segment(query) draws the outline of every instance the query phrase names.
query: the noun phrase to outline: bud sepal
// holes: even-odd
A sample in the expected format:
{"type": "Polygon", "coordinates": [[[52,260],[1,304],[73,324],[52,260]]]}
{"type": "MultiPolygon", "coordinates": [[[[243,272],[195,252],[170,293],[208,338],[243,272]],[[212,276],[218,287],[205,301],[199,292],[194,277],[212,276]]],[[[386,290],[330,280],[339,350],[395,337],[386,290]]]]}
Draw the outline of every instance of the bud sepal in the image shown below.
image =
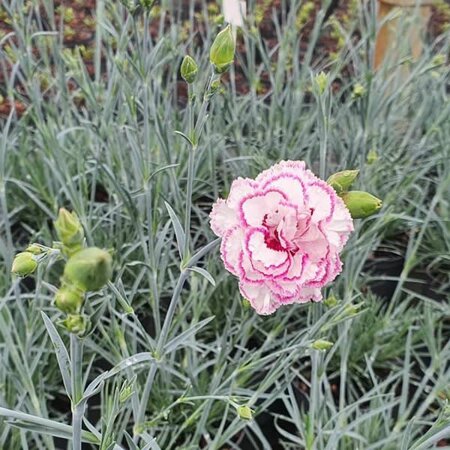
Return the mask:
{"type": "Polygon", "coordinates": [[[328,178],[327,183],[339,194],[345,192],[349,189],[356,179],[359,173],[359,170],[345,170],[343,171],[337,172],[333,174],[328,178]]]}
{"type": "Polygon", "coordinates": [[[374,214],[379,211],[382,206],[382,201],[368,192],[360,191],[350,191],[348,192],[344,192],[341,197],[349,211],[353,219],[365,218],[370,216],[374,214]]]}
{"type": "Polygon", "coordinates": [[[254,411],[247,405],[240,405],[235,408],[240,419],[245,420],[252,420],[254,411]]]}
{"type": "Polygon", "coordinates": [[[229,25],[219,33],[216,37],[211,47],[210,52],[210,61],[214,68],[216,73],[221,74],[225,72],[234,61],[235,49],[235,42],[232,31],[230,25],[229,25]]]}
{"type": "Polygon", "coordinates": [[[61,311],[67,314],[79,314],[85,298],[85,292],[75,286],[71,285],[66,285],[59,288],[56,294],[54,302],[56,307],[61,311]]]}
{"type": "Polygon", "coordinates": [[[32,274],[36,270],[38,263],[35,258],[33,253],[27,251],[24,252],[18,253],[15,257],[11,268],[11,272],[15,275],[21,277],[25,277],[32,274]]]}
{"type": "Polygon", "coordinates": [[[186,83],[190,84],[194,82],[196,80],[198,72],[198,66],[196,62],[191,56],[187,55],[186,55],[183,60],[181,65],[180,72],[181,76],[186,83]]]}
{"type": "Polygon", "coordinates": [[[96,291],[104,287],[111,278],[112,274],[112,259],[110,254],[105,250],[95,247],[90,247],[81,250],[69,258],[66,264],[63,277],[66,282],[73,284],[78,288],[85,291],[96,291]]]}
{"type": "Polygon", "coordinates": [[[90,329],[90,321],[88,317],[84,315],[78,314],[69,314],[65,319],[59,322],[67,331],[80,337],[84,337],[88,333],[90,329]]]}
{"type": "Polygon", "coordinates": [[[84,230],[75,212],[70,212],[64,208],[59,209],[58,217],[54,223],[54,225],[57,235],[62,244],[62,251],[68,256],[70,256],[83,248],[84,238],[84,230]]]}

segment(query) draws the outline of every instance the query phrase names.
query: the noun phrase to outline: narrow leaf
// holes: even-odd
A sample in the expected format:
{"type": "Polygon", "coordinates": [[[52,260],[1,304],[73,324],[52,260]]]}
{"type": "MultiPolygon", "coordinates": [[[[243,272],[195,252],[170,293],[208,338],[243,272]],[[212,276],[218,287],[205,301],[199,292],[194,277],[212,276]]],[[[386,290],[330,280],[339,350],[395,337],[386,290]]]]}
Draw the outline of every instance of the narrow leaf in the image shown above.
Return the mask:
{"type": "Polygon", "coordinates": [[[201,275],[215,287],[216,285],[215,281],[211,274],[209,272],[202,268],[198,267],[192,267],[188,269],[201,275]]]}
{"type": "Polygon", "coordinates": [[[141,363],[150,361],[154,361],[152,354],[148,352],[144,352],[132,356],[127,358],[111,369],[95,378],[87,387],[84,393],[84,395],[80,402],[87,401],[87,399],[99,392],[103,385],[106,380],[116,375],[122,371],[130,367],[141,363]]]}
{"type": "Polygon", "coordinates": [[[72,396],[71,383],[70,358],[67,350],[58,332],[49,317],[42,311],[41,314],[43,318],[45,326],[52,342],[54,347],[57,360],[58,364],[62,377],[64,386],[67,393],[70,398],[72,396]]]}
{"type": "Polygon", "coordinates": [[[178,218],[170,205],[166,202],[165,201],[165,205],[167,209],[174,228],[175,233],[179,251],[181,259],[183,259],[184,255],[185,239],[185,234],[183,230],[183,228],[178,218]]]}
{"type": "Polygon", "coordinates": [[[190,328],[177,336],[166,344],[165,348],[164,353],[169,353],[175,350],[179,347],[185,342],[189,340],[191,336],[192,336],[209,323],[216,317],[212,316],[208,318],[201,321],[194,325],[190,328]]]}

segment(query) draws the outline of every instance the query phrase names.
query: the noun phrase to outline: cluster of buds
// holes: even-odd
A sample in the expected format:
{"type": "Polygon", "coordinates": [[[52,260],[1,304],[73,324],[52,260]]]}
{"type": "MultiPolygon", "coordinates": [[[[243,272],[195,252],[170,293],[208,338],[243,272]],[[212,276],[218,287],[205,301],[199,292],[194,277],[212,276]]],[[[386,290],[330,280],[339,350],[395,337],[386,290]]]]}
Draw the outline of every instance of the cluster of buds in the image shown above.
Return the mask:
{"type": "MultiPolygon", "coordinates": [[[[229,25],[218,33],[210,49],[210,62],[214,69],[214,72],[219,75],[227,71],[233,62],[235,54],[235,39],[230,25],[229,25]]],[[[186,55],[183,60],[181,65],[180,72],[181,76],[186,83],[191,84],[196,80],[199,68],[193,57],[186,55]]]]}
{"type": "Polygon", "coordinates": [[[69,257],[83,248],[84,244],[84,230],[75,212],[69,212],[64,208],[60,208],[57,219],[54,223],[54,227],[61,244],[61,250],[63,254],[69,257]]]}
{"type": "Polygon", "coordinates": [[[142,11],[149,12],[150,12],[154,5],[155,1],[153,0],[120,0],[120,1],[125,8],[133,15],[137,14],[142,11]]]}
{"type": "Polygon", "coordinates": [[[23,252],[16,255],[12,267],[12,273],[18,276],[24,277],[32,274],[44,258],[50,254],[57,254],[65,257],[66,261],[60,287],[55,294],[54,305],[67,316],[61,323],[69,332],[79,335],[83,335],[89,330],[89,319],[82,312],[87,292],[99,290],[105,286],[112,276],[112,259],[110,254],[105,250],[95,247],[85,247],[84,230],[76,214],[61,207],[54,225],[59,241],[55,243],[55,248],[50,248],[37,244],[32,244],[23,252]]]}
{"type": "Polygon", "coordinates": [[[362,191],[353,191],[349,190],[359,173],[359,170],[345,170],[331,175],[327,181],[328,184],[332,186],[337,193],[342,199],[349,210],[353,219],[365,218],[374,214],[379,211],[382,205],[382,201],[368,192],[362,191]]]}
{"type": "Polygon", "coordinates": [[[12,264],[11,271],[13,274],[19,277],[27,277],[35,272],[40,262],[47,258],[50,254],[58,253],[58,251],[39,244],[32,244],[27,247],[25,251],[18,253],[15,257],[12,264]]]}

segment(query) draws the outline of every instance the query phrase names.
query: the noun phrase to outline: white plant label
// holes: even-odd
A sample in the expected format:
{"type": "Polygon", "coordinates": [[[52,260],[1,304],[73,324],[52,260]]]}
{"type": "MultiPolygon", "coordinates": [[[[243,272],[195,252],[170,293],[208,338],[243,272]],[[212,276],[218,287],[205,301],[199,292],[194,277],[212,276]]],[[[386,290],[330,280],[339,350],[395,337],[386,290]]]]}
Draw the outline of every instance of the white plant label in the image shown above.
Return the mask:
{"type": "Polygon", "coordinates": [[[246,15],[246,0],[223,0],[223,10],[224,20],[234,26],[242,27],[244,24],[244,18],[246,15]]]}

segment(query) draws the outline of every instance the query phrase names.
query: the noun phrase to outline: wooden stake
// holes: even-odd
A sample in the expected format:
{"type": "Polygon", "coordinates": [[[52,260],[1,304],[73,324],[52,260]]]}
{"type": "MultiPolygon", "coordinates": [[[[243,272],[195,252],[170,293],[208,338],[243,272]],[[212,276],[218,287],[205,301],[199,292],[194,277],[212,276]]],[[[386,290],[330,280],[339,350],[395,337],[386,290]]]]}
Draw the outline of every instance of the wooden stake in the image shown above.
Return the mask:
{"type": "Polygon", "coordinates": [[[406,39],[410,51],[409,56],[415,59],[421,55],[423,47],[423,36],[427,26],[431,13],[431,5],[435,2],[432,0],[378,0],[378,23],[382,23],[377,35],[374,59],[374,68],[377,69],[387,61],[397,62],[407,55],[400,54],[399,47],[405,45],[406,39]],[[415,19],[408,25],[405,24],[405,18],[415,19]]]}

